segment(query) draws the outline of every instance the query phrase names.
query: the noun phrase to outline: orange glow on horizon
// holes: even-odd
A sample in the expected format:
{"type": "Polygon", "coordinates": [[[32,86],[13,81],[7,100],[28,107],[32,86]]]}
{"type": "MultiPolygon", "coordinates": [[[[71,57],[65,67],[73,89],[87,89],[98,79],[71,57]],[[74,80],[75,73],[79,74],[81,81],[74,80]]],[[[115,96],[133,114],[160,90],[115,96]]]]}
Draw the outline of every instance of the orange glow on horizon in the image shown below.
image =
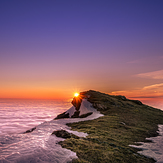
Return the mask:
{"type": "Polygon", "coordinates": [[[25,89],[10,88],[6,89],[0,89],[1,95],[0,93],[0,98],[11,98],[28,99],[68,99],[72,98],[72,92],[67,91],[63,90],[46,89],[25,89]]]}

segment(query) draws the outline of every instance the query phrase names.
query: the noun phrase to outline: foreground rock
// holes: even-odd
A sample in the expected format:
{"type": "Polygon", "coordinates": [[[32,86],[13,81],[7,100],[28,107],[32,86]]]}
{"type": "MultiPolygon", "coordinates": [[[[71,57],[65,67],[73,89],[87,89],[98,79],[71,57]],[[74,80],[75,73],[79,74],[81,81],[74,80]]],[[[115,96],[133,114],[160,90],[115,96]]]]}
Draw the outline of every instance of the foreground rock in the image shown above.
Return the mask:
{"type": "Polygon", "coordinates": [[[35,127],[31,129],[26,131],[25,133],[24,131],[24,135],[26,133],[30,133],[34,131],[36,128],[37,127],[35,127]]]}
{"type": "Polygon", "coordinates": [[[70,138],[74,138],[79,139],[79,137],[73,134],[68,132],[65,130],[56,130],[58,131],[54,131],[52,134],[52,135],[56,135],[57,137],[66,138],[64,139],[70,138]]]}
{"type": "Polygon", "coordinates": [[[85,118],[91,115],[93,112],[90,111],[85,108],[81,107],[81,102],[82,104],[83,99],[88,99],[89,96],[87,95],[85,95],[81,93],[78,97],[74,97],[71,103],[74,105],[70,108],[70,109],[65,112],[58,115],[55,119],[70,118],[85,118]]]}

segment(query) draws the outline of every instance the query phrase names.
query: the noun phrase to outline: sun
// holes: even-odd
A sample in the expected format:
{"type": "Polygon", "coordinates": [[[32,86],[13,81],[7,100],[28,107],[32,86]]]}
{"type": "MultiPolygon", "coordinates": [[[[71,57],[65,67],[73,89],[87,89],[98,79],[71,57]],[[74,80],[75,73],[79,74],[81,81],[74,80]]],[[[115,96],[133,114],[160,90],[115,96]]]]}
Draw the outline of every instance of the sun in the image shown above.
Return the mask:
{"type": "Polygon", "coordinates": [[[79,96],[79,93],[75,92],[77,93],[74,93],[74,96],[77,97],[79,96]]]}

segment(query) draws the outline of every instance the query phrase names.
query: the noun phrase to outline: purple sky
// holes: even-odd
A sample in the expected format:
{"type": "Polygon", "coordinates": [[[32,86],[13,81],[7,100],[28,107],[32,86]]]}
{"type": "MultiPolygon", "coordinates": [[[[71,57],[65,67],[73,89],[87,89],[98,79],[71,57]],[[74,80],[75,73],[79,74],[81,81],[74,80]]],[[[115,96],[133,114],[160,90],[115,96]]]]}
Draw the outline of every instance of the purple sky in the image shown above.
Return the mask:
{"type": "Polygon", "coordinates": [[[92,89],[108,93],[122,91],[126,94],[132,94],[129,96],[139,96],[143,95],[150,96],[151,86],[153,91],[159,88],[159,93],[151,95],[163,96],[163,0],[83,0],[30,0],[26,1],[18,0],[0,0],[0,92],[0,97],[46,97],[57,98],[57,96],[69,95],[74,91],[82,91],[92,89]],[[148,86],[148,90],[144,89],[148,86]]]}

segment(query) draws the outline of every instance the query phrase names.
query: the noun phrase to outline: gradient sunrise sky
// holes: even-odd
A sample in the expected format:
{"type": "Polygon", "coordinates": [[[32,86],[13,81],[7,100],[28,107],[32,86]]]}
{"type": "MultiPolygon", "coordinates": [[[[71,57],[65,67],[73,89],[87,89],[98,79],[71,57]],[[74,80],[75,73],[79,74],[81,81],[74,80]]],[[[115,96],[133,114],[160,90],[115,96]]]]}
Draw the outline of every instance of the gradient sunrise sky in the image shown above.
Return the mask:
{"type": "Polygon", "coordinates": [[[83,91],[92,89],[111,94],[121,94],[130,97],[163,97],[163,0],[30,0],[26,1],[20,0],[1,0],[0,3],[0,98],[68,98],[72,96],[73,92],[79,91],[83,91]]]}

